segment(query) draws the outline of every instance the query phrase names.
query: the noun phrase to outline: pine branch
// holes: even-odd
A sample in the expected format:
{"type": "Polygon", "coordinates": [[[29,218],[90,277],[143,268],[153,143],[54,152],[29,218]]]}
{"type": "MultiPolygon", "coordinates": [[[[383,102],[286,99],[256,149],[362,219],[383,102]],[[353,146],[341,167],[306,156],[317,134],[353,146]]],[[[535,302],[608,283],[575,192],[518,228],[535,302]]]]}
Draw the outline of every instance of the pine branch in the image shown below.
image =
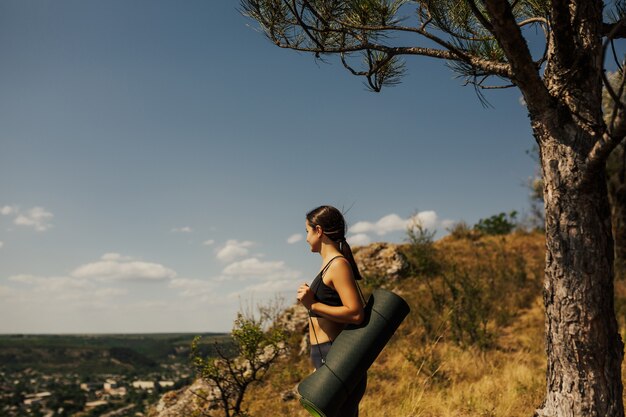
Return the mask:
{"type": "MultiPolygon", "coordinates": [[[[604,168],[607,159],[609,155],[626,137],[626,118],[623,110],[621,110],[615,120],[614,131],[609,134],[608,132],[603,134],[601,138],[595,144],[591,150],[587,159],[586,170],[588,173],[592,173],[604,168]]],[[[587,175],[583,178],[588,178],[591,176],[587,175]]]]}
{"type": "MultiPolygon", "coordinates": [[[[593,172],[603,167],[609,155],[619,144],[626,136],[626,106],[624,105],[623,98],[626,85],[626,78],[622,70],[619,74],[619,86],[616,92],[611,82],[604,71],[602,71],[602,77],[605,88],[613,103],[612,109],[609,117],[610,121],[606,131],[594,145],[587,158],[587,171],[593,172]]],[[[611,44],[614,38],[626,25],[626,17],[623,18],[613,26],[603,44],[602,57],[603,62],[605,58],[608,45],[611,44]]]]}
{"type": "Polygon", "coordinates": [[[496,36],[511,66],[513,75],[512,80],[522,91],[529,107],[536,114],[541,114],[548,110],[553,102],[552,98],[542,80],[536,64],[533,60],[527,44],[514,17],[511,6],[507,0],[486,0],[485,4],[491,19],[496,36]]]}
{"type": "MultiPolygon", "coordinates": [[[[367,71],[358,70],[346,63],[345,57],[341,60],[345,67],[354,74],[366,77],[370,88],[379,92],[381,85],[396,85],[403,73],[403,66],[398,57],[402,55],[421,55],[459,63],[458,68],[475,67],[479,72],[510,79],[512,74],[510,65],[503,61],[490,59],[464,47],[446,40],[428,30],[433,18],[425,6],[421,4],[417,11],[422,24],[417,27],[401,25],[395,15],[402,2],[345,3],[340,1],[331,3],[309,0],[242,0],[244,13],[258,21],[268,37],[274,44],[282,48],[312,53],[319,59],[320,55],[362,53],[366,59],[367,71]],[[390,47],[383,42],[393,32],[398,33],[415,33],[426,40],[431,41],[441,47],[401,46],[390,47]],[[383,53],[382,57],[375,53],[383,53]]],[[[449,33],[454,37],[462,35],[470,42],[478,43],[489,40],[483,29],[477,30],[471,29],[478,26],[473,23],[465,27],[466,34],[449,33]]]]}
{"type": "Polygon", "coordinates": [[[478,8],[475,3],[474,0],[467,0],[470,7],[473,13],[476,17],[487,30],[493,34],[493,27],[492,25],[478,8]]]}

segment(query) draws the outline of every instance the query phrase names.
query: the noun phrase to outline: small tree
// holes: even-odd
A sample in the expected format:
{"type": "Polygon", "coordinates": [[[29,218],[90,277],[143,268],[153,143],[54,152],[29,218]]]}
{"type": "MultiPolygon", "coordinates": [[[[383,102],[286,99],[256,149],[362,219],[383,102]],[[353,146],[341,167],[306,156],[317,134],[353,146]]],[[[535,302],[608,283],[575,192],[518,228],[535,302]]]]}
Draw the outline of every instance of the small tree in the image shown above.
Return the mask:
{"type": "Polygon", "coordinates": [[[441,266],[436,259],[436,249],[434,245],[434,237],[436,233],[424,227],[416,216],[414,221],[407,229],[407,240],[409,244],[405,251],[411,270],[412,275],[430,277],[435,275],[440,272],[441,266]]]}
{"type": "MultiPolygon", "coordinates": [[[[238,314],[231,333],[235,348],[235,352],[228,352],[216,343],[215,350],[217,357],[204,357],[199,351],[200,337],[196,337],[192,343],[192,361],[198,375],[209,384],[212,392],[205,396],[199,393],[194,393],[208,401],[208,410],[220,410],[222,415],[226,417],[245,417],[250,415],[242,407],[243,400],[248,387],[252,384],[263,380],[272,364],[286,348],[287,333],[277,319],[280,311],[280,303],[274,302],[266,306],[258,306],[258,315],[253,314],[249,308],[238,314]]],[[[205,415],[214,416],[210,413],[205,415]]]]}
{"type": "Polygon", "coordinates": [[[502,235],[510,233],[516,226],[516,219],[517,211],[513,211],[507,215],[506,213],[499,213],[498,215],[494,215],[486,219],[480,219],[478,223],[474,227],[475,230],[485,235],[502,235]]]}

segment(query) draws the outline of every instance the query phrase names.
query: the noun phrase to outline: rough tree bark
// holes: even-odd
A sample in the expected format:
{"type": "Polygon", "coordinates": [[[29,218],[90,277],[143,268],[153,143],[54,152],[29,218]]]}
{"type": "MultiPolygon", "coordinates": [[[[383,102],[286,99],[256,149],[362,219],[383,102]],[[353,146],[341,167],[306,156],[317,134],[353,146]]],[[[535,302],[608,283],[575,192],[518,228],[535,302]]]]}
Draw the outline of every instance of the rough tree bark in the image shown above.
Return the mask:
{"type": "Polygon", "coordinates": [[[613,249],[609,209],[604,171],[600,170],[581,181],[580,171],[584,171],[584,162],[567,145],[548,138],[542,138],[546,143],[541,149],[542,169],[545,181],[546,235],[546,267],[544,300],[546,311],[547,391],[544,403],[536,415],[541,417],[574,416],[623,416],[621,370],[623,347],[618,331],[614,312],[613,269],[613,249]]]}
{"type": "MultiPolygon", "coordinates": [[[[554,1],[553,8],[555,30],[549,44],[548,59],[543,82],[553,99],[548,105],[530,114],[535,137],[539,145],[543,177],[546,227],[546,259],[544,293],[547,362],[546,397],[536,416],[545,417],[585,416],[594,417],[624,417],[622,397],[621,365],[623,358],[623,347],[614,312],[613,260],[614,254],[605,168],[596,157],[595,148],[603,132],[602,106],[602,1],[577,2],[574,9],[566,2],[554,1]],[[586,16],[583,22],[576,16],[586,16]]],[[[526,97],[537,106],[537,97],[526,97]]]]}

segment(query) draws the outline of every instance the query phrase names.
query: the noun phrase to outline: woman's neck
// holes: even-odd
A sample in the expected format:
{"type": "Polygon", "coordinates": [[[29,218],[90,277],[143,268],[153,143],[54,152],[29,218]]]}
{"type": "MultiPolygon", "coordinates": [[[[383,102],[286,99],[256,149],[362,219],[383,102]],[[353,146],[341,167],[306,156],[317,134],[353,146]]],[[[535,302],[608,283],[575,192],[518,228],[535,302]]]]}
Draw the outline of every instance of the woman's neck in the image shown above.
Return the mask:
{"type": "Polygon", "coordinates": [[[322,264],[326,264],[331,259],[337,256],[341,256],[342,255],[335,246],[331,243],[323,243],[321,248],[320,253],[322,260],[322,264]]]}

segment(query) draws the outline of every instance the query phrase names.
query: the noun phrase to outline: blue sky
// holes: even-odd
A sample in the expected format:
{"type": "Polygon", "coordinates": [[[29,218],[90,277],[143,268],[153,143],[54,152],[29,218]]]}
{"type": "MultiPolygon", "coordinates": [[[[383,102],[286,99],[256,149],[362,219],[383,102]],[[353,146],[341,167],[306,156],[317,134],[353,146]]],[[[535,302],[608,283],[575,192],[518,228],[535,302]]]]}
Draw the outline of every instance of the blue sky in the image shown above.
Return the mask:
{"type": "Polygon", "coordinates": [[[471,87],[465,87],[442,62],[417,57],[407,59],[408,74],[400,86],[372,94],[334,59],[324,65],[308,55],[275,48],[237,9],[237,1],[90,0],[6,1],[0,2],[0,317],[0,333],[200,332],[229,330],[240,304],[282,293],[286,303],[294,302],[297,285],[314,277],[321,262],[302,239],[305,213],[320,203],[346,209],[352,244],[380,241],[402,242],[406,221],[416,213],[441,236],[449,223],[464,220],[470,224],[501,211],[528,210],[528,191],[522,184],[534,173],[535,163],[525,152],[533,145],[528,119],[517,89],[489,92],[487,96],[495,108],[483,108],[471,87]]]}

